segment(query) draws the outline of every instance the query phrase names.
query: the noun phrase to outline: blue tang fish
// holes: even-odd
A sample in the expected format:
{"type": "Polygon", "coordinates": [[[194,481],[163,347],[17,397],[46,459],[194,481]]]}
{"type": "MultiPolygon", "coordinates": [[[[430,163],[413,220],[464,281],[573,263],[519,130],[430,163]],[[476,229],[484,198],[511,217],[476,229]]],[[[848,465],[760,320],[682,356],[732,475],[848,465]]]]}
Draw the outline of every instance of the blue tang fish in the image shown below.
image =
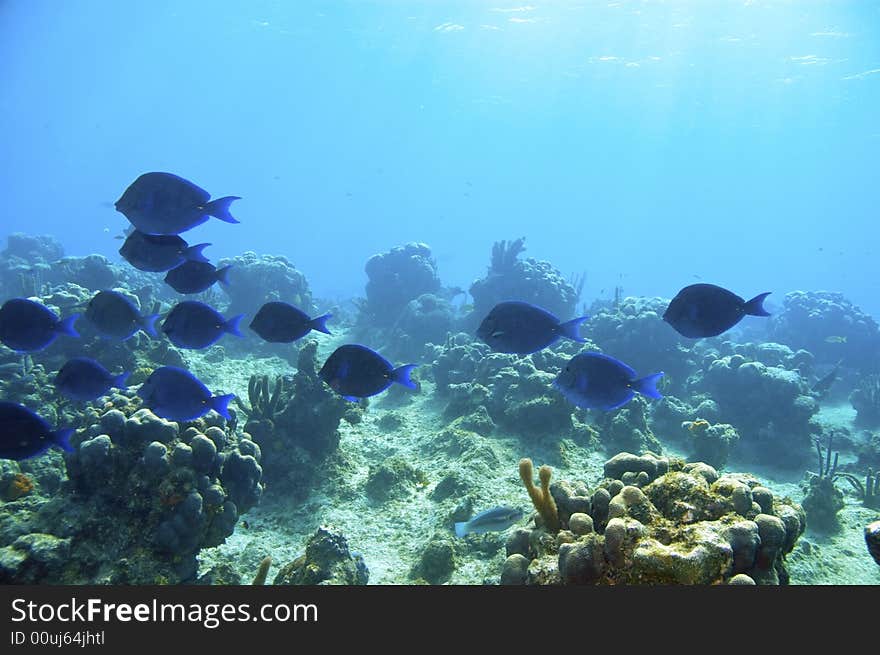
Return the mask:
{"type": "Polygon", "coordinates": [[[711,337],[716,336],[733,327],[746,315],[766,317],[771,315],[762,307],[763,300],[772,292],[762,293],[747,301],[726,289],[712,284],[701,283],[684,287],[671,301],[662,318],[683,336],[691,338],[711,337]]]}
{"type": "Polygon", "coordinates": [[[375,395],[382,392],[395,382],[414,390],[418,389],[417,383],[410,378],[410,373],[418,365],[410,364],[394,368],[390,362],[374,351],[362,345],[350,344],[338,347],[326,361],[319,372],[319,376],[335,391],[350,401],[375,395]]]}
{"type": "Polygon", "coordinates": [[[211,244],[205,243],[189,246],[185,240],[176,235],[154,235],[144,233],[134,229],[127,237],[119,251],[120,255],[130,264],[139,270],[147,272],[163,272],[168,271],[187,261],[208,262],[202,253],[203,249],[211,244]]]}
{"type": "Polygon", "coordinates": [[[37,302],[22,298],[7,300],[0,308],[0,342],[16,352],[33,352],[44,349],[60,335],[79,337],[73,325],[81,314],[74,314],[62,320],[46,307],[37,302]]]}
{"type": "Polygon", "coordinates": [[[124,340],[130,338],[141,328],[151,336],[157,337],[154,324],[160,314],[142,316],[134,304],[123,295],[115,291],[105,290],[97,293],[89,303],[86,309],[85,316],[103,336],[124,340]]]}
{"type": "Polygon", "coordinates": [[[75,430],[66,428],[53,431],[46,422],[31,410],[19,404],[0,400],[0,459],[22,460],[42,453],[54,446],[68,452],[75,450],[68,441],[75,430]]]}
{"type": "Polygon", "coordinates": [[[64,395],[75,400],[86,401],[93,400],[105,394],[111,387],[120,388],[125,388],[125,382],[129,375],[128,371],[115,376],[94,359],[83,357],[78,357],[69,360],[62,366],[55,378],[55,386],[64,395]]]}
{"type": "Polygon", "coordinates": [[[607,355],[591,352],[576,355],[568,362],[554,381],[554,386],[571,402],[579,407],[609,410],[616,409],[627,403],[637,392],[649,397],[658,399],[663,397],[656,388],[656,384],[664,374],[660,372],[637,380],[635,371],[625,364],[607,355]]]}
{"type": "Polygon", "coordinates": [[[590,317],[584,316],[563,323],[553,314],[539,307],[525,302],[515,301],[506,301],[496,305],[482,321],[476,333],[478,337],[496,352],[520,354],[522,355],[534,353],[550,345],[562,336],[581,343],[585,341],[578,333],[580,325],[590,317]]]}
{"type": "Polygon", "coordinates": [[[231,266],[226,266],[217,270],[210,262],[196,261],[187,261],[167,273],[164,279],[166,283],[179,293],[186,294],[200,293],[211,287],[215,282],[219,282],[224,286],[228,286],[227,276],[231,266]]]}
{"type": "Polygon", "coordinates": [[[166,366],[157,369],[149,376],[138,391],[138,395],[144,400],[144,404],[158,416],[173,421],[190,421],[200,417],[212,409],[229,421],[228,404],[234,398],[234,394],[216,396],[200,381],[191,373],[181,368],[166,366]]]}
{"type": "Polygon", "coordinates": [[[313,329],[327,334],[331,334],[326,326],[326,322],[333,314],[325,314],[313,319],[296,307],[284,302],[273,301],[264,304],[259,310],[250,324],[251,329],[267,342],[280,343],[287,343],[295,341],[305,335],[313,329]]]}
{"type": "Polygon", "coordinates": [[[171,173],[159,172],[149,172],[141,175],[129,186],[115,204],[115,208],[124,215],[138,230],[147,234],[157,234],[172,235],[186,231],[206,221],[211,215],[229,223],[239,223],[229,212],[230,204],[240,197],[230,196],[210,201],[210,194],[191,182],[171,173]]]}
{"type": "Polygon", "coordinates": [[[521,509],[502,506],[486,510],[478,514],[466,522],[456,522],[454,527],[456,536],[461,538],[469,534],[483,534],[489,532],[504,531],[523,518],[523,513],[521,509]]]}
{"type": "Polygon", "coordinates": [[[175,346],[188,349],[200,349],[208,347],[220,339],[223,334],[229,333],[239,337],[243,336],[239,330],[239,323],[244,318],[243,314],[235,316],[227,321],[221,314],[206,304],[195,301],[182,301],[173,307],[163,322],[161,329],[175,346]]]}

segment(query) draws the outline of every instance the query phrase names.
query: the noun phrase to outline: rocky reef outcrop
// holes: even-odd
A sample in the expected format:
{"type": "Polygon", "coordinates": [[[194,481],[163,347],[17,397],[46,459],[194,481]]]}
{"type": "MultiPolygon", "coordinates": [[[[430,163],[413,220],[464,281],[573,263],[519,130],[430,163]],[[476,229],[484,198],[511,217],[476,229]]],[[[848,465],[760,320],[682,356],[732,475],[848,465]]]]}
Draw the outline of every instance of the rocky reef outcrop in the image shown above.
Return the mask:
{"type": "Polygon", "coordinates": [[[584,482],[557,482],[549,486],[558,508],[559,530],[548,529],[538,515],[534,527],[515,530],[507,542],[507,558],[501,572],[501,584],[553,585],[564,584],[786,584],[789,578],[785,560],[806,526],[804,511],[789,499],[778,499],[753,476],[732,473],[721,476],[707,464],[623,454],[606,463],[606,475],[620,476],[602,480],[591,492],[584,482]]]}

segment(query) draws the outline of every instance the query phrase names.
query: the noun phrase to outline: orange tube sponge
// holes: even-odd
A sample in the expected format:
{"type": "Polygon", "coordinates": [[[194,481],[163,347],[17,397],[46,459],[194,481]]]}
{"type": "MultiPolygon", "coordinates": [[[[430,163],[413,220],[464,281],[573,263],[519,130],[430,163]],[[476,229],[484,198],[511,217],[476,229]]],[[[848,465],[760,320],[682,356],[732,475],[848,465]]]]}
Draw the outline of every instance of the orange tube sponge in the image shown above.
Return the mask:
{"type": "Polygon", "coordinates": [[[552,471],[551,467],[544,465],[540,467],[538,474],[541,486],[537,487],[534,483],[533,474],[533,462],[527,458],[522,458],[519,464],[519,473],[536,510],[542,518],[544,525],[548,532],[557,533],[560,527],[557,507],[549,488],[552,471]]]}

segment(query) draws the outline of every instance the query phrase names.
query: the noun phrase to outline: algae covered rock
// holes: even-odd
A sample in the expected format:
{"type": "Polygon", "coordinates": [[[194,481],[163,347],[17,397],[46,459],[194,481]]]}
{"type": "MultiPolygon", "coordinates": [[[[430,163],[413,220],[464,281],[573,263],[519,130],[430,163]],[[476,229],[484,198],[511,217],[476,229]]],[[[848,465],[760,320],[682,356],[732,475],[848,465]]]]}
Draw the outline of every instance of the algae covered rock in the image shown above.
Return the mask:
{"type": "Polygon", "coordinates": [[[392,456],[376,466],[371,466],[365,488],[367,495],[374,500],[382,501],[392,498],[406,496],[418,486],[424,487],[427,483],[427,479],[424,473],[411,465],[405,458],[398,456],[392,456]]]}
{"type": "MultiPolygon", "coordinates": [[[[720,477],[709,467],[695,463],[669,467],[668,462],[658,465],[664,471],[644,486],[626,485],[619,479],[605,479],[592,495],[589,511],[560,515],[564,522],[557,538],[551,540],[542,528],[520,529],[508,539],[508,560],[503,571],[506,582],[520,584],[677,584],[703,585],[745,582],[744,575],[756,584],[785,584],[789,580],[784,560],[805,528],[804,510],[790,501],[776,499],[759,481],[747,475],[731,474],[720,477]],[[526,575],[520,557],[530,560],[526,575]]],[[[606,463],[606,474],[631,475],[636,467],[639,474],[657,471],[658,457],[641,458],[625,452],[606,463]]],[[[581,483],[566,483],[564,487],[586,489],[581,483]]]]}
{"type": "Polygon", "coordinates": [[[445,535],[441,536],[435,535],[424,547],[418,561],[410,573],[411,578],[424,580],[431,584],[441,584],[447,581],[455,570],[456,566],[455,548],[451,539],[445,535]]]}
{"type": "Polygon", "coordinates": [[[256,445],[237,436],[218,415],[187,423],[184,430],[180,424],[161,419],[122,395],[117,404],[102,412],[93,409],[85,414],[86,424],[70,439],[75,450],[64,455],[68,480],[49,498],[36,498],[31,512],[18,515],[17,530],[2,530],[0,545],[5,560],[4,570],[12,582],[144,584],[194,582],[200,550],[221,544],[231,535],[240,516],[258,501],[262,492],[261,472],[256,445]]]}
{"type": "Polygon", "coordinates": [[[314,535],[308,541],[304,554],[292,562],[282,567],[272,584],[281,585],[366,585],[369,578],[369,571],[361,555],[350,551],[347,540],[339,530],[332,526],[326,525],[318,528],[314,535]]]}

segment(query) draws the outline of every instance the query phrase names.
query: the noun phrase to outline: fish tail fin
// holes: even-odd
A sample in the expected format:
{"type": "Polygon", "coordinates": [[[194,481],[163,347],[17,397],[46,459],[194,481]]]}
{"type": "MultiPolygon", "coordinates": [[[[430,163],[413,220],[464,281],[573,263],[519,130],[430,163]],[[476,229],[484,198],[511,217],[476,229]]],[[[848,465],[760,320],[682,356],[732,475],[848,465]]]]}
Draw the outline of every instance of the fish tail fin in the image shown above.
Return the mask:
{"type": "Polygon", "coordinates": [[[72,452],[76,449],[70,444],[70,439],[75,431],[73,428],[62,428],[52,433],[52,442],[66,452],[72,452]]]}
{"type": "Polygon", "coordinates": [[[225,394],[227,395],[212,396],[209,401],[209,404],[211,408],[226,419],[230,420],[231,417],[228,410],[228,405],[235,396],[234,394],[225,394]]]}
{"type": "Polygon", "coordinates": [[[161,314],[152,314],[141,318],[141,327],[148,335],[157,339],[158,335],[155,325],[156,321],[160,318],[161,314]]]}
{"type": "Polygon", "coordinates": [[[245,336],[241,333],[239,323],[245,318],[246,314],[239,314],[226,321],[224,325],[224,330],[229,333],[239,337],[245,336]]]}
{"type": "Polygon", "coordinates": [[[315,318],[311,320],[309,324],[311,329],[330,335],[332,334],[326,326],[326,321],[332,317],[332,313],[328,313],[321,316],[315,318]]]}
{"type": "Polygon", "coordinates": [[[418,390],[418,385],[415,381],[411,379],[410,374],[417,366],[416,364],[407,364],[399,367],[391,371],[391,379],[396,382],[413,390],[418,390]]]}
{"type": "Polygon", "coordinates": [[[203,249],[213,244],[210,243],[202,243],[187,248],[183,251],[183,255],[186,260],[206,263],[209,261],[206,256],[202,253],[203,249]]]}
{"type": "Polygon", "coordinates": [[[467,522],[456,522],[454,526],[456,537],[462,538],[466,536],[467,532],[467,522]]]}
{"type": "Polygon", "coordinates": [[[558,333],[562,336],[580,343],[584,343],[586,340],[580,336],[579,331],[581,324],[588,320],[590,316],[586,315],[560,324],[558,327],[558,333]]]}
{"type": "Polygon", "coordinates": [[[656,387],[656,385],[664,375],[663,371],[640,379],[632,381],[630,386],[634,390],[648,397],[658,399],[663,397],[656,387]]]}
{"type": "Polygon", "coordinates": [[[758,295],[745,303],[744,310],[746,315],[757,316],[762,316],[764,317],[772,315],[765,310],[762,304],[765,299],[771,292],[766,292],[758,295]]]}
{"type": "Polygon", "coordinates": [[[79,333],[75,330],[74,324],[81,315],[80,313],[75,313],[59,321],[56,328],[57,333],[79,338],[79,333]]]}
{"type": "Polygon", "coordinates": [[[130,376],[130,372],[127,371],[113,377],[111,381],[111,387],[122,389],[124,389],[127,387],[126,382],[129,376],[130,376]]]}
{"type": "Polygon", "coordinates": [[[216,270],[216,277],[219,283],[225,287],[229,286],[228,274],[230,269],[232,268],[232,264],[216,270]]]}
{"type": "Polygon", "coordinates": [[[233,196],[227,196],[211,201],[205,205],[204,209],[208,214],[228,223],[238,223],[240,222],[231,215],[229,208],[232,202],[242,198],[233,196]]]}

